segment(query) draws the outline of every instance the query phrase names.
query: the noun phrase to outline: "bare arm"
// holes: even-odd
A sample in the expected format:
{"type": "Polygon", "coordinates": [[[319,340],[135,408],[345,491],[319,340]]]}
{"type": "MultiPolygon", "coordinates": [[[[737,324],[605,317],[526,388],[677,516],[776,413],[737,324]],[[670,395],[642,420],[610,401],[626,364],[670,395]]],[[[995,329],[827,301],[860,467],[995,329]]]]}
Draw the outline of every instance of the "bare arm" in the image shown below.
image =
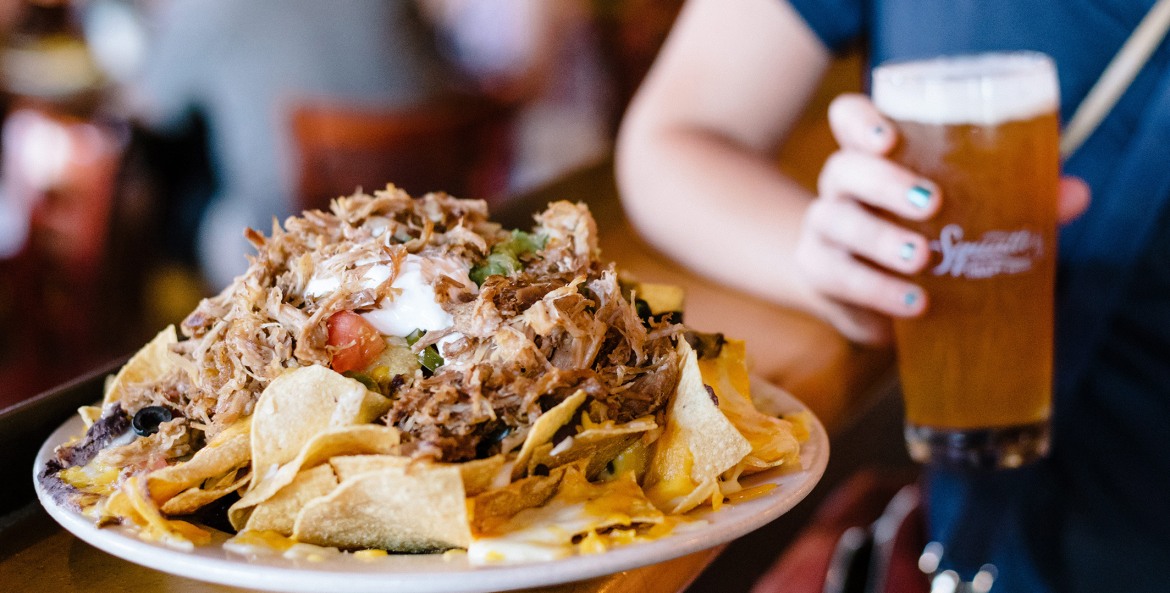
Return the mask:
{"type": "MultiPolygon", "coordinates": [[[[891,221],[891,216],[921,221],[934,215],[945,198],[935,184],[885,158],[898,139],[894,125],[880,115],[866,96],[842,94],[830,106],[828,119],[839,148],[824,165],[818,180],[817,199],[777,171],[774,151],[802,110],[828,63],[829,53],[790,6],[780,0],[690,0],[657,62],[626,117],[619,139],[617,168],[624,204],[633,222],[648,239],[679,262],[719,282],[818,315],[855,342],[882,343],[889,340],[889,318],[921,316],[929,297],[912,280],[930,259],[927,238],[891,221]]],[[[1088,197],[1084,184],[1071,179],[1062,185],[1061,218],[1067,220],[1085,207],[1088,197]]]]}
{"type": "Polygon", "coordinates": [[[618,177],[627,213],[640,232],[669,256],[710,278],[774,301],[825,316],[824,301],[802,281],[793,256],[802,219],[813,196],[777,171],[774,152],[814,91],[830,60],[830,53],[790,6],[780,0],[690,0],[623,122],[618,149],[618,177]]]}
{"type": "Polygon", "coordinates": [[[829,52],[794,10],[782,0],[690,0],[657,62],[631,108],[619,137],[618,172],[624,203],[633,222],[650,241],[684,265],[719,282],[819,316],[854,341],[880,344],[890,340],[889,317],[921,315],[927,299],[920,288],[900,275],[917,273],[929,258],[925,238],[875,215],[867,206],[916,220],[931,217],[939,205],[937,189],[922,198],[916,191],[935,186],[883,158],[896,142],[896,130],[860,95],[842,95],[830,105],[829,120],[840,149],[829,158],[818,180],[819,200],[776,170],[775,150],[805,106],[830,60],[829,52]]]}

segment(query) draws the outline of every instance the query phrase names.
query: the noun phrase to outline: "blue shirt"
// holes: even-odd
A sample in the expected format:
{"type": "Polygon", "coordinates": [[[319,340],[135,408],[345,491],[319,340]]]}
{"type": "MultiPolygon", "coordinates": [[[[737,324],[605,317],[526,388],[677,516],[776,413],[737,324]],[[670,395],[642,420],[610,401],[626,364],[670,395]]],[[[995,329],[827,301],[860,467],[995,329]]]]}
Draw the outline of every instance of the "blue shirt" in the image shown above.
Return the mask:
{"type": "MultiPolygon", "coordinates": [[[[1064,165],[1065,172],[1085,179],[1092,188],[1092,204],[1084,216],[1061,230],[1057,298],[1056,396],[1052,456],[1043,462],[1021,470],[979,474],[932,471],[928,478],[930,536],[946,545],[949,566],[970,577],[985,561],[995,564],[1001,574],[993,591],[1165,591],[1170,555],[1170,349],[1170,180],[1170,43],[1164,41],[1102,125],[1064,165]]],[[[1061,115],[1067,120],[1155,0],[790,0],[825,45],[836,52],[861,42],[874,65],[887,61],[997,50],[1032,50],[1047,53],[1056,60],[1061,86],[1061,115]]]]}

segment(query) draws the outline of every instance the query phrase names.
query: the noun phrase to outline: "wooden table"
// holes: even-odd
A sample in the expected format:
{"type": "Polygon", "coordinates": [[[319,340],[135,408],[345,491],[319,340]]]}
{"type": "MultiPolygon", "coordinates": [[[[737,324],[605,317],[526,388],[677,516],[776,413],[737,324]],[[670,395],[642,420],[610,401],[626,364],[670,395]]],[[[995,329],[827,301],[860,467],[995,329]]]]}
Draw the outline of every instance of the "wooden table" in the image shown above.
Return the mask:
{"type": "MultiPolygon", "coordinates": [[[[495,215],[505,226],[527,228],[532,225],[531,215],[550,200],[561,199],[589,203],[600,226],[603,257],[645,281],[679,284],[687,289],[686,320],[690,326],[746,340],[754,372],[793,392],[817,414],[835,438],[851,425],[853,434],[846,441],[855,447],[875,431],[865,427],[881,425],[879,445],[862,445],[861,458],[875,452],[892,453],[896,463],[900,454],[896,409],[887,395],[880,415],[886,422],[848,421],[858,416],[849,413],[888,388],[891,355],[886,351],[861,349],[848,343],[826,325],[807,316],[749,297],[692,275],[661,256],[637,237],[622,214],[609,161],[568,176],[559,182],[510,202],[495,215]]],[[[0,589],[4,591],[70,591],[102,593],[140,591],[224,592],[240,590],[167,575],[116,558],[85,544],[60,528],[35,504],[19,499],[32,490],[29,484],[0,497],[0,589]]],[[[0,447],[18,452],[0,467],[9,481],[26,479],[31,463],[31,451],[81,403],[78,392],[66,389],[0,415],[0,447]]],[[[547,593],[618,593],[652,591],[680,591],[688,587],[720,554],[722,547],[659,564],[587,581],[540,589],[547,593]]],[[[828,484],[822,483],[813,496],[776,523],[785,524],[781,535],[760,530],[766,540],[715,564],[729,562],[706,588],[713,590],[741,590],[753,575],[738,569],[752,555],[753,571],[779,553],[828,484]]],[[[834,481],[858,461],[839,462],[837,441],[825,482],[834,481]]]]}

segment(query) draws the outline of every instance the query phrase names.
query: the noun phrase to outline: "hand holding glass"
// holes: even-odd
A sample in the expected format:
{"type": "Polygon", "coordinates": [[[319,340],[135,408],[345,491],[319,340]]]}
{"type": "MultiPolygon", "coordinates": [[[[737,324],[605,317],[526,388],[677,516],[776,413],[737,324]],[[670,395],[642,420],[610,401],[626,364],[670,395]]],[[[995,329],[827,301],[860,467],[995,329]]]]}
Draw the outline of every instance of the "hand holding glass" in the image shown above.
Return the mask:
{"type": "Polygon", "coordinates": [[[896,343],[906,410],[906,439],[911,456],[919,462],[990,468],[1015,467],[1042,457],[1048,450],[1052,386],[1053,311],[1059,165],[1058,86],[1053,62],[1043,54],[1006,52],[882,65],[873,74],[873,101],[878,110],[897,124],[901,139],[891,158],[940,185],[942,208],[930,221],[903,223],[929,238],[933,261],[915,280],[929,294],[930,306],[921,318],[895,321],[896,343]]]}

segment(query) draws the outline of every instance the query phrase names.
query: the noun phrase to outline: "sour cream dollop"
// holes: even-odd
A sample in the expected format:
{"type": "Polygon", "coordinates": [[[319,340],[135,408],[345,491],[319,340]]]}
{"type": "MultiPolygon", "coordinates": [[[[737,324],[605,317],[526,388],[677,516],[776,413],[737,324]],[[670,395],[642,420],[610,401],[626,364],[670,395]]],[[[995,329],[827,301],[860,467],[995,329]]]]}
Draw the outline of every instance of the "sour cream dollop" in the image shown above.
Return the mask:
{"type": "MultiPolygon", "coordinates": [[[[406,254],[400,271],[390,286],[396,289],[395,294],[379,301],[375,309],[361,314],[364,319],[383,335],[405,336],[417,329],[429,331],[445,330],[454,324],[454,318],[438,304],[433,283],[443,274],[471,289],[475,286],[469,278],[469,267],[456,259],[447,257],[422,257],[415,254],[406,254]]],[[[334,275],[319,277],[315,275],[306,286],[305,292],[307,296],[320,297],[340,289],[340,279],[334,275]]],[[[362,288],[375,288],[391,276],[392,270],[391,265],[379,263],[370,267],[362,277],[362,288]]]]}

